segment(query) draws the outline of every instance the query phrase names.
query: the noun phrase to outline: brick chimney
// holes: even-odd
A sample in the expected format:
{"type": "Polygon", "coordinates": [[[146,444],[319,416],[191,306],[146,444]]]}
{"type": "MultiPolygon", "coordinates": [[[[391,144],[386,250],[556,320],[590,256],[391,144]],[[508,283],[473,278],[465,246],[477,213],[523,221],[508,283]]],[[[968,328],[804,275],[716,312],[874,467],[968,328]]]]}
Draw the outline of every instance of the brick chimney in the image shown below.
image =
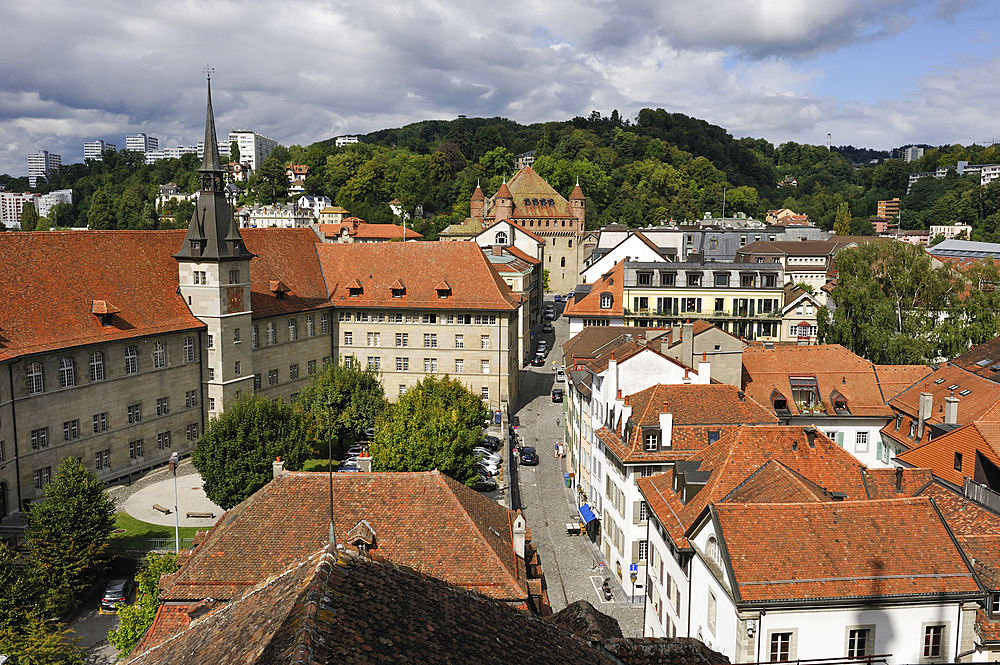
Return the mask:
{"type": "Polygon", "coordinates": [[[513,547],[515,554],[523,559],[525,555],[526,527],[526,522],[520,510],[518,510],[512,526],[513,538],[513,547]]]}
{"type": "Polygon", "coordinates": [[[495,256],[502,256],[503,254],[503,246],[501,245],[492,245],[492,255],[495,256]]]}

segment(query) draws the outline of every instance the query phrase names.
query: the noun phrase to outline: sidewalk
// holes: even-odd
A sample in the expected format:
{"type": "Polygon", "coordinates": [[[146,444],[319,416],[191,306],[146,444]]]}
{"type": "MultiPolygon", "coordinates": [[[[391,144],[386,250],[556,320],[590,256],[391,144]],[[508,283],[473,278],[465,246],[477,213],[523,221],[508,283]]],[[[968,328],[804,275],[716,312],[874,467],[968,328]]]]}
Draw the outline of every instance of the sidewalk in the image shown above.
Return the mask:
{"type": "Polygon", "coordinates": [[[206,530],[214,525],[225,511],[209,500],[203,491],[201,478],[188,459],[178,465],[176,482],[177,496],[177,515],[173,513],[175,504],[174,477],[167,468],[151,472],[132,485],[109,487],[108,494],[117,500],[118,509],[141,521],[166,526],[198,527],[206,530]],[[187,512],[208,513],[214,514],[213,518],[187,518],[187,512]],[[154,508],[154,504],[167,508],[171,511],[168,515],[154,508]]]}

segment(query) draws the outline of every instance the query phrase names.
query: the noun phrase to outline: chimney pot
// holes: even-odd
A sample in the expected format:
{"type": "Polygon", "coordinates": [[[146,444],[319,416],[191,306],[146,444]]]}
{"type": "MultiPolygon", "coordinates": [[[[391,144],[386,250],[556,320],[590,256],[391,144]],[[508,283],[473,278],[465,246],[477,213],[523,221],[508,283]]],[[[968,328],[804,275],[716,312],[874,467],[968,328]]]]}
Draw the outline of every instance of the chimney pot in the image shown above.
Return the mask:
{"type": "Polygon", "coordinates": [[[815,428],[811,427],[806,427],[802,429],[806,435],[807,441],[810,448],[815,448],[815,438],[816,432],[815,428]]]}
{"type": "Polygon", "coordinates": [[[901,467],[897,467],[895,471],[895,487],[897,492],[901,491],[902,480],[903,476],[903,470],[901,467]]]}
{"type": "Polygon", "coordinates": [[[622,399],[622,389],[620,388],[618,389],[617,390],[617,397],[618,399],[622,399]]]}
{"type": "Polygon", "coordinates": [[[282,461],[280,456],[278,456],[276,461],[272,463],[272,467],[273,477],[276,478],[282,475],[284,471],[284,464],[282,461]]]}

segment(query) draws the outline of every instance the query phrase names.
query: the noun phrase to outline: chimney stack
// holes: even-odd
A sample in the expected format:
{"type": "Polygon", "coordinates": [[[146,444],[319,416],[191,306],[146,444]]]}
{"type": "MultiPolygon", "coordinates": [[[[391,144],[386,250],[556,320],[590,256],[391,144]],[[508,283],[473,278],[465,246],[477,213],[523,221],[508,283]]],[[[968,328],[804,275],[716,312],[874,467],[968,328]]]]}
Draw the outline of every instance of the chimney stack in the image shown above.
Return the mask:
{"type": "Polygon", "coordinates": [[[686,365],[690,367],[694,365],[693,323],[685,322],[681,327],[681,361],[686,365]]]}
{"type": "Polygon", "coordinates": [[[667,449],[672,447],[672,413],[670,412],[668,403],[664,400],[659,417],[660,437],[661,441],[660,443],[661,449],[667,449]]]}
{"type": "Polygon", "coordinates": [[[273,478],[277,478],[283,474],[284,470],[284,462],[282,461],[280,456],[278,456],[275,462],[272,463],[273,478]]]}
{"type": "Polygon", "coordinates": [[[933,410],[933,395],[928,392],[921,392],[919,397],[918,420],[918,425],[916,433],[916,440],[919,441],[922,439],[925,423],[932,416],[933,410]]]}
{"type": "Polygon", "coordinates": [[[525,555],[526,529],[526,522],[520,510],[518,510],[513,523],[513,548],[516,555],[524,559],[525,555]]]}
{"type": "Polygon", "coordinates": [[[957,424],[958,409],[959,399],[951,396],[945,398],[945,407],[944,424],[957,424]]]}
{"type": "Polygon", "coordinates": [[[805,433],[809,448],[815,448],[815,439],[816,431],[814,427],[804,427],[803,432],[805,433]]]}
{"type": "Polygon", "coordinates": [[[901,490],[903,475],[903,470],[901,467],[897,467],[895,471],[895,488],[897,492],[900,492],[901,490]]]}
{"type": "Polygon", "coordinates": [[[707,353],[703,352],[701,361],[699,362],[698,369],[698,373],[699,383],[706,384],[711,384],[711,363],[707,361],[707,353]]]}
{"type": "Polygon", "coordinates": [[[492,255],[495,256],[502,256],[503,254],[503,247],[500,245],[493,245],[492,248],[492,255]]]}

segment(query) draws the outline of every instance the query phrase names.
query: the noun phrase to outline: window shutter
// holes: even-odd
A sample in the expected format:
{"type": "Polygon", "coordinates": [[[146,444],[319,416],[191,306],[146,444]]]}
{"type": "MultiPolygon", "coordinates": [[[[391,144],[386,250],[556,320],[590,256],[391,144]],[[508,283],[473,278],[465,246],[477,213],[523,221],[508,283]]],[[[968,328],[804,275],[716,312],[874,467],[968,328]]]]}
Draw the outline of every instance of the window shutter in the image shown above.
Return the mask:
{"type": "Polygon", "coordinates": [[[879,438],[876,443],[876,458],[881,460],[883,456],[883,442],[879,438]]]}
{"type": "MultiPolygon", "coordinates": [[[[640,508],[641,502],[635,501],[633,504],[633,524],[638,524],[640,521],[640,508]]],[[[633,545],[637,548],[637,543],[633,545]]]]}
{"type": "Polygon", "coordinates": [[[842,449],[844,446],[843,440],[844,438],[844,433],[842,432],[837,432],[837,443],[842,449]]]}
{"type": "Polygon", "coordinates": [[[631,563],[637,563],[639,559],[638,560],[639,549],[639,545],[638,541],[633,541],[631,544],[631,563]]]}

